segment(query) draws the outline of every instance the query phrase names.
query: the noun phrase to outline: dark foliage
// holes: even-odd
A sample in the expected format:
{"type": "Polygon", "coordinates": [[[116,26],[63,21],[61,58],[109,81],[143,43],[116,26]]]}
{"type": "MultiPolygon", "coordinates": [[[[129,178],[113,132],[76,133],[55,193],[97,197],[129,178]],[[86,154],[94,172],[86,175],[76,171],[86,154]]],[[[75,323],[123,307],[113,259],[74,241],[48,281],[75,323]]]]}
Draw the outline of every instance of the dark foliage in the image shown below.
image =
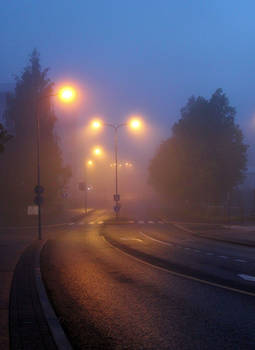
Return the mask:
{"type": "Polygon", "coordinates": [[[161,144],[149,167],[149,182],[163,195],[171,199],[195,203],[202,203],[210,201],[221,201],[225,199],[228,193],[232,191],[236,186],[242,182],[246,165],[246,155],[248,146],[244,144],[242,132],[234,120],[235,114],[235,109],[229,105],[229,101],[220,88],[207,100],[202,97],[195,98],[191,97],[185,107],[181,109],[181,119],[172,127],[172,136],[161,144]]]}
{"type": "Polygon", "coordinates": [[[12,137],[7,131],[1,123],[0,124],[0,152],[1,154],[4,150],[5,148],[5,145],[12,137]]]}
{"type": "Polygon", "coordinates": [[[70,169],[64,166],[55,129],[56,117],[52,108],[49,95],[53,94],[53,85],[47,77],[48,69],[42,70],[40,65],[38,52],[34,50],[30,58],[29,64],[24,70],[21,76],[16,78],[16,86],[14,94],[8,94],[6,111],[5,113],[7,125],[13,131],[14,137],[8,148],[4,154],[0,163],[1,171],[0,188],[2,196],[0,204],[2,212],[21,213],[21,216],[26,216],[27,206],[32,205],[34,196],[33,189],[37,182],[36,173],[36,106],[38,106],[40,124],[41,164],[41,182],[45,189],[44,197],[45,199],[44,209],[55,206],[60,202],[61,194],[71,174],[70,169]]]}

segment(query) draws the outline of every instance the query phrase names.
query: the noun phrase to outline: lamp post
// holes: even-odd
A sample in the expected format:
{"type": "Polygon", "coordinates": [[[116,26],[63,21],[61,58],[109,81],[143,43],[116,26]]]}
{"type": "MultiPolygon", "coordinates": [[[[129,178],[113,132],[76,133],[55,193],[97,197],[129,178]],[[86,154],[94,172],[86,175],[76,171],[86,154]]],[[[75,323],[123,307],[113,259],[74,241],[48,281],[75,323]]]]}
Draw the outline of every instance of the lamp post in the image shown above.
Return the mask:
{"type": "Polygon", "coordinates": [[[92,167],[94,164],[94,162],[90,159],[86,162],[85,166],[84,175],[85,175],[84,182],[84,189],[85,193],[84,194],[84,209],[86,216],[88,212],[88,174],[87,169],[88,167],[92,167]]]}
{"type": "Polygon", "coordinates": [[[42,100],[55,96],[59,96],[63,101],[68,102],[72,100],[75,96],[75,92],[73,88],[69,87],[63,87],[59,92],[40,96],[36,101],[35,109],[36,121],[36,143],[37,165],[37,184],[34,189],[34,191],[36,194],[34,201],[35,203],[38,207],[38,239],[41,240],[42,238],[41,212],[41,207],[43,200],[42,193],[44,192],[44,188],[41,185],[41,181],[40,176],[41,172],[40,159],[40,115],[39,117],[40,104],[42,100]]]}
{"type": "Polygon", "coordinates": [[[115,205],[114,207],[116,219],[117,219],[119,215],[120,205],[119,200],[120,202],[120,196],[118,192],[118,132],[120,128],[125,126],[129,126],[133,129],[138,129],[141,127],[141,123],[140,119],[134,118],[133,118],[127,123],[116,124],[106,123],[102,122],[98,120],[92,122],[92,126],[95,130],[96,129],[100,128],[102,125],[110,127],[114,129],[114,148],[115,168],[115,193],[113,197],[114,197],[115,205]]]}

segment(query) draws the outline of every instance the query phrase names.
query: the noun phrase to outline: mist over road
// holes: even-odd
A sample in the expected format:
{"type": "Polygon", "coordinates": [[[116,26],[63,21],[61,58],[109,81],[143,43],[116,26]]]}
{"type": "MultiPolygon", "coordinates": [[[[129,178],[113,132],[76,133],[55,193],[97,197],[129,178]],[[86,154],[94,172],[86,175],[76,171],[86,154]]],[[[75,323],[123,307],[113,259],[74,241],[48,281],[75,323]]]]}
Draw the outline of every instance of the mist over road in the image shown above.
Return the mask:
{"type": "Polygon", "coordinates": [[[254,349],[255,333],[253,283],[241,280],[237,275],[241,273],[251,274],[254,270],[253,250],[229,245],[193,237],[176,229],[172,225],[162,223],[159,217],[149,218],[129,218],[129,222],[116,224],[111,220],[108,211],[96,211],[86,219],[72,226],[56,239],[51,239],[44,249],[42,256],[42,271],[49,293],[61,322],[75,348],[134,349],[254,349]],[[184,275],[221,284],[229,290],[173,274],[176,271],[184,275]],[[235,286],[240,292],[232,291],[235,286]]]}

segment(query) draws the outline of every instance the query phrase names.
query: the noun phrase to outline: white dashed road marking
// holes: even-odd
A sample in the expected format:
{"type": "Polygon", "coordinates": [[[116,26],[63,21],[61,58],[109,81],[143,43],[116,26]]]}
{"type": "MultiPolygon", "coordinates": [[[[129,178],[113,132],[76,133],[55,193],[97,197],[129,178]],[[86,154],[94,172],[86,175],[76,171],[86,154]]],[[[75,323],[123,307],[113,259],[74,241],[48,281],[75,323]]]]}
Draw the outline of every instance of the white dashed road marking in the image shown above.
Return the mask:
{"type": "Polygon", "coordinates": [[[103,221],[99,221],[98,224],[103,224],[105,222],[103,221]]]}
{"type": "Polygon", "coordinates": [[[144,224],[144,221],[141,220],[137,222],[140,224],[144,224]]]}
{"type": "Polygon", "coordinates": [[[154,221],[148,221],[149,224],[154,224],[154,221]]]}
{"type": "Polygon", "coordinates": [[[248,275],[244,274],[238,274],[239,277],[245,280],[255,282],[255,276],[248,275]]]}
{"type": "Polygon", "coordinates": [[[151,237],[148,235],[142,232],[140,232],[142,235],[150,239],[151,240],[152,240],[164,245],[172,246],[172,243],[161,241],[151,237]]]}
{"type": "Polygon", "coordinates": [[[227,258],[229,257],[225,256],[221,255],[223,256],[217,256],[220,258],[225,259],[229,259],[227,258]]]}
{"type": "Polygon", "coordinates": [[[124,237],[120,237],[121,240],[131,240],[141,242],[143,242],[142,239],[136,238],[130,238],[124,237]]]}
{"type": "Polygon", "coordinates": [[[246,263],[248,261],[241,259],[234,259],[234,261],[242,263],[246,263]]]}

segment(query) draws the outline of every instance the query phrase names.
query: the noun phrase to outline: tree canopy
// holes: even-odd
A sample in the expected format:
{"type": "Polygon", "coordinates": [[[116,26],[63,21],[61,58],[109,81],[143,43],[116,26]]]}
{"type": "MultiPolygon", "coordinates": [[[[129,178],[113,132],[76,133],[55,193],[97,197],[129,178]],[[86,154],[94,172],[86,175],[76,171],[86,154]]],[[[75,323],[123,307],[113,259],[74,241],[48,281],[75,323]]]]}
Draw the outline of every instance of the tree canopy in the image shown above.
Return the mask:
{"type": "Polygon", "coordinates": [[[5,145],[11,138],[12,137],[7,131],[1,123],[0,124],[0,153],[2,153],[4,151],[5,145]]]}
{"type": "MultiPolygon", "coordinates": [[[[10,209],[10,202],[14,211],[21,210],[23,216],[26,216],[27,206],[33,204],[34,195],[33,189],[37,182],[36,173],[36,106],[40,100],[38,108],[40,123],[40,134],[41,182],[45,189],[44,195],[45,199],[44,207],[56,205],[60,198],[62,191],[71,175],[69,167],[64,166],[63,163],[58,137],[55,129],[56,117],[50,101],[50,97],[46,97],[53,93],[53,83],[47,78],[48,69],[41,70],[40,60],[38,52],[34,50],[30,57],[29,63],[20,76],[16,77],[16,83],[15,92],[8,95],[7,101],[7,105],[5,113],[7,126],[12,130],[14,137],[8,148],[4,154],[0,165],[1,169],[1,175],[0,184],[2,197],[9,198],[8,203],[6,203],[5,209],[10,209]]],[[[4,200],[0,204],[3,210],[4,200]]]]}
{"type": "Polygon", "coordinates": [[[246,166],[247,154],[246,156],[248,146],[244,144],[243,135],[241,130],[234,120],[236,112],[234,108],[229,105],[228,99],[221,89],[217,89],[208,101],[203,97],[191,97],[186,104],[181,110],[181,118],[173,125],[172,132],[172,136],[162,143],[151,161],[149,169],[149,182],[163,195],[171,199],[182,200],[188,200],[192,202],[220,201],[226,198],[227,194],[242,182],[246,166]]]}

